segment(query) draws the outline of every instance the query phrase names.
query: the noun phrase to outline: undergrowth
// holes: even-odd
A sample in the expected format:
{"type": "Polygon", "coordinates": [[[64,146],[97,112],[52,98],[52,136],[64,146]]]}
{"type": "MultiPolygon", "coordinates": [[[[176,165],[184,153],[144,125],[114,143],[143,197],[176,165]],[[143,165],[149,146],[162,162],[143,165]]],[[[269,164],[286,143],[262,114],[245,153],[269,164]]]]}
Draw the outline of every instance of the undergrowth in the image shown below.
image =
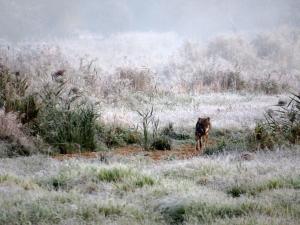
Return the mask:
{"type": "Polygon", "coordinates": [[[296,144],[300,144],[300,95],[292,94],[290,97],[290,101],[285,105],[281,106],[277,106],[274,110],[269,110],[265,115],[265,119],[257,124],[251,136],[249,136],[249,140],[252,145],[251,148],[262,149],[273,149],[277,146],[286,145],[296,144]]]}

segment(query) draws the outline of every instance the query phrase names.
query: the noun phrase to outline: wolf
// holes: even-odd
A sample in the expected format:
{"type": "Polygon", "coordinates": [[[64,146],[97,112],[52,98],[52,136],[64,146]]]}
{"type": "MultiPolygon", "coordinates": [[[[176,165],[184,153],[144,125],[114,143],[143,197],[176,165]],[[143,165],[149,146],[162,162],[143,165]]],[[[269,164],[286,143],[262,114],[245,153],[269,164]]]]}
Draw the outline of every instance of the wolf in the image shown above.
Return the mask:
{"type": "Polygon", "coordinates": [[[197,122],[196,124],[195,131],[196,147],[196,151],[198,151],[201,153],[202,153],[202,149],[206,146],[208,139],[209,131],[211,130],[211,126],[210,117],[205,118],[201,118],[199,117],[197,122]]]}

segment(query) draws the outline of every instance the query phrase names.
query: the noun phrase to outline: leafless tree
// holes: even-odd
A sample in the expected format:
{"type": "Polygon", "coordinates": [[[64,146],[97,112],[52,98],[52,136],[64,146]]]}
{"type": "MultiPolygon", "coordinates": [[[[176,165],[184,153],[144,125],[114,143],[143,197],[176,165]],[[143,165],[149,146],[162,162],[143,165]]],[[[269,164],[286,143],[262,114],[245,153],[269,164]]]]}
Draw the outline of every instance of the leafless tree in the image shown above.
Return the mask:
{"type": "Polygon", "coordinates": [[[147,110],[141,111],[137,110],[137,112],[142,119],[143,135],[144,135],[143,146],[145,150],[149,150],[149,125],[151,122],[153,115],[153,106],[149,109],[145,109],[147,110]]]}

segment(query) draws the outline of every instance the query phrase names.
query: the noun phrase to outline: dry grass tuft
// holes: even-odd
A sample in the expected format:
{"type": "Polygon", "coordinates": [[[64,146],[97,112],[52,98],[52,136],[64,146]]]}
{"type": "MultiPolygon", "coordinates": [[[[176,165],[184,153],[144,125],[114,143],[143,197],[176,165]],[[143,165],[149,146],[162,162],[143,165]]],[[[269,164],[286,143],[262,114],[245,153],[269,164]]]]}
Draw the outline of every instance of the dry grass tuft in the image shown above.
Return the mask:
{"type": "Polygon", "coordinates": [[[18,153],[22,155],[28,155],[35,148],[34,145],[33,141],[22,131],[23,127],[19,120],[18,121],[16,113],[6,113],[2,110],[0,110],[0,140],[4,140],[4,141],[9,143],[13,145],[8,149],[6,153],[8,156],[12,156],[16,153],[18,153]]]}

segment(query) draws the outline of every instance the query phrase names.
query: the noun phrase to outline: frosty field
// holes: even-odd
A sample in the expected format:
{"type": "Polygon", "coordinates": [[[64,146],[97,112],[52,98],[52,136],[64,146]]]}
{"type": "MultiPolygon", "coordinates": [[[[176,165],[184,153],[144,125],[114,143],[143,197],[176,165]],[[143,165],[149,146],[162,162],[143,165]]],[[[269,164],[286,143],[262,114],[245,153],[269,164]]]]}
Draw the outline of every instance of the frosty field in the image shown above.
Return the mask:
{"type": "MultiPolygon", "coordinates": [[[[167,25],[167,29],[123,29],[119,32],[102,33],[101,23],[109,23],[111,18],[104,7],[116,9],[113,29],[121,22],[134,24],[136,15],[123,22],[123,16],[134,9],[141,20],[145,11],[151,14],[160,9],[155,1],[148,1],[151,11],[139,5],[141,1],[117,1],[113,0],[93,1],[41,1],[32,5],[25,1],[14,0],[7,4],[0,0],[0,17],[9,22],[10,12],[18,12],[11,16],[17,22],[25,12],[23,26],[29,29],[21,29],[24,33],[36,31],[32,37],[22,39],[20,32],[0,20],[0,57],[0,225],[169,225],[223,224],[232,225],[298,225],[300,219],[300,28],[295,25],[299,16],[282,13],[277,21],[285,21],[292,16],[290,23],[271,26],[266,29],[235,29],[231,19],[241,11],[242,16],[256,10],[262,13],[256,20],[287,10],[287,4],[293,13],[299,4],[293,0],[275,4],[269,0],[259,4],[248,1],[249,5],[236,1],[239,6],[229,13],[230,0],[217,4],[213,1],[159,1],[173,10],[181,32],[171,29],[173,22],[167,25]],[[204,136],[209,132],[209,139],[200,152],[195,150],[195,126],[199,116],[212,124],[201,124],[197,137],[204,136]],[[229,20],[224,19],[216,32],[209,34],[210,26],[205,27],[211,13],[220,19],[218,11],[228,13],[229,20]],[[204,18],[185,27],[183,18],[189,16],[190,9],[195,18],[204,18]],[[100,20],[87,19],[92,10],[91,15],[103,15],[100,20]],[[199,2],[210,2],[210,8],[201,7],[199,2]],[[38,36],[40,32],[49,29],[47,36],[38,36]],[[82,29],[85,23],[89,24],[93,29],[82,29]],[[196,36],[185,34],[187,30],[195,32],[196,36]],[[62,26],[51,26],[53,19],[62,26]],[[74,17],[67,15],[65,10],[75,13],[74,17]],[[48,10],[57,15],[48,18],[48,10]],[[29,27],[31,18],[36,22],[29,27]],[[248,5],[255,8],[248,12],[248,5]],[[2,37],[3,30],[9,32],[2,37]],[[201,10],[211,12],[206,15],[201,10]],[[42,17],[45,21],[35,21],[42,17]],[[259,9],[260,4],[267,8],[259,9]],[[180,8],[182,15],[176,11],[180,8]]],[[[166,10],[162,17],[154,16],[157,23],[170,12],[166,10]]],[[[145,20],[146,25],[153,20],[145,20]]]]}
{"type": "Polygon", "coordinates": [[[287,95],[265,95],[245,93],[246,94],[222,93],[211,93],[194,96],[188,95],[173,95],[158,97],[151,100],[148,98],[134,99],[134,97],[127,99],[116,105],[108,105],[104,104],[100,113],[104,120],[112,123],[125,124],[128,126],[135,126],[140,123],[140,118],[135,110],[144,109],[149,109],[153,104],[154,108],[154,116],[160,120],[162,126],[172,122],[177,128],[193,129],[198,117],[211,117],[213,127],[218,128],[224,128],[228,129],[233,128],[237,129],[254,127],[255,123],[256,122],[264,118],[264,113],[268,110],[273,109],[277,105],[279,100],[283,100],[287,101],[289,99],[287,95]]]}
{"type": "Polygon", "coordinates": [[[0,159],[0,224],[68,224],[72,225],[81,224],[248,224],[298,224],[300,217],[300,195],[299,188],[300,182],[299,149],[283,149],[270,152],[256,152],[252,161],[242,161],[239,153],[224,154],[208,157],[199,157],[188,160],[161,161],[155,162],[143,157],[131,157],[127,158],[110,155],[104,163],[100,158],[90,159],[75,159],[67,161],[58,161],[45,156],[34,156],[25,158],[5,159],[0,159]]]}

